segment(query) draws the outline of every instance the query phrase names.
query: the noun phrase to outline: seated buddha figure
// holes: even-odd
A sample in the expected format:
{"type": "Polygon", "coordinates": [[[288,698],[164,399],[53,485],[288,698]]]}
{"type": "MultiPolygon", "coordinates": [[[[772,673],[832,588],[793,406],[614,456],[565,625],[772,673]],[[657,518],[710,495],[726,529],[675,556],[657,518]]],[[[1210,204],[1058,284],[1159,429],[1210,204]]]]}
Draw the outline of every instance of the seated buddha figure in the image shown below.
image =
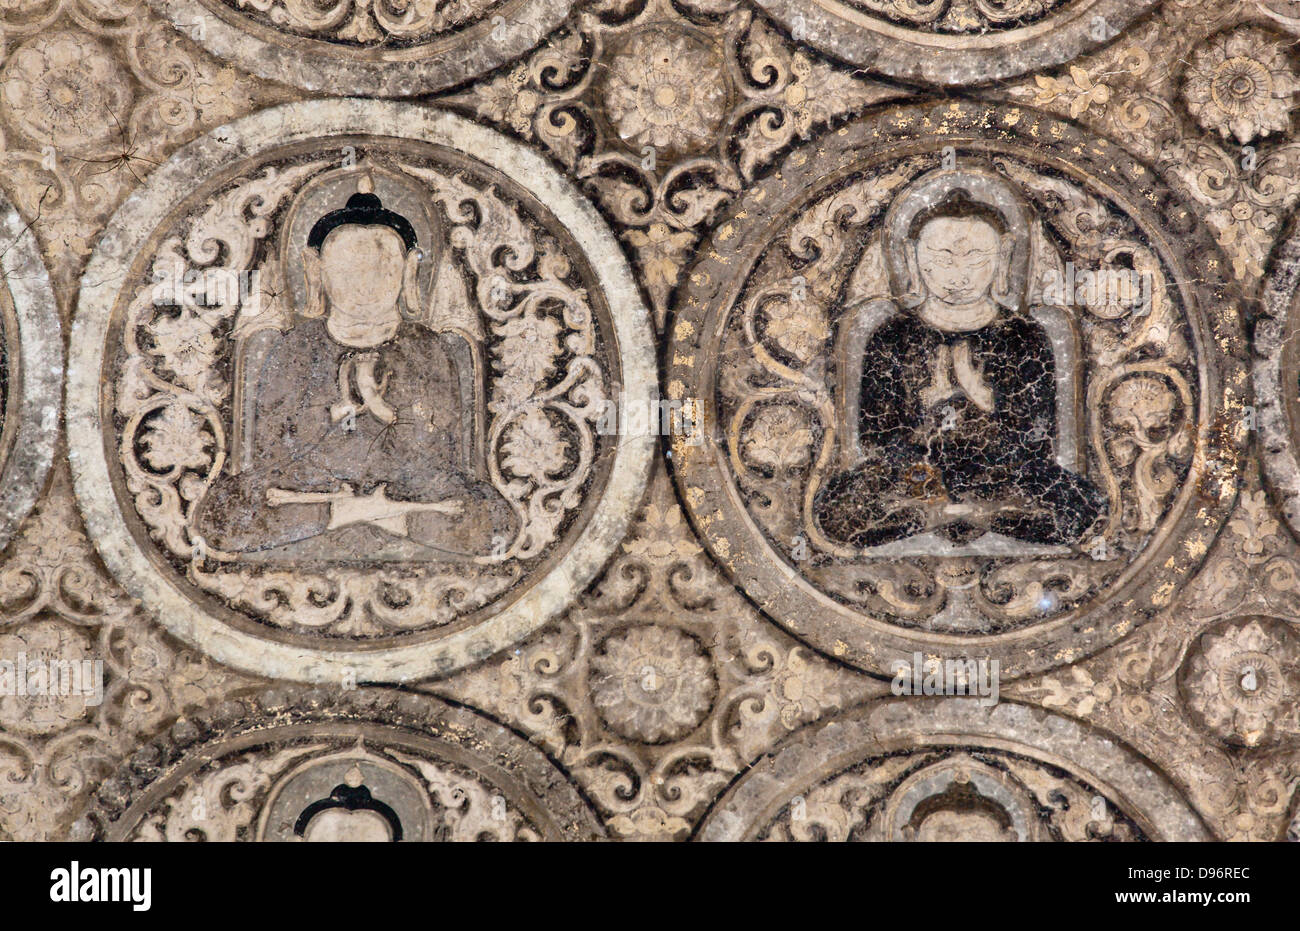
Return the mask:
{"type": "Polygon", "coordinates": [[[969,169],[932,171],[899,195],[885,217],[882,242],[893,294],[882,309],[886,319],[863,342],[860,369],[845,373],[846,390],[859,391],[855,424],[862,458],[851,467],[831,476],[814,499],[814,516],[829,539],[856,547],[872,547],[927,532],[960,545],[991,532],[1037,545],[1076,544],[1105,509],[1105,497],[1087,479],[1056,462],[1053,446],[1057,436],[1056,367],[1050,336],[1025,308],[1029,242],[1028,210],[1006,182],[990,172],[969,169]]]}
{"type": "Polygon", "coordinates": [[[465,424],[474,414],[463,408],[462,373],[439,335],[402,313],[417,298],[414,271],[420,255],[413,226],[406,218],[385,208],[375,193],[358,192],[340,208],[321,216],[310,230],[303,254],[307,301],[245,381],[253,416],[244,424],[249,466],[219,477],[197,509],[193,525],[208,545],[225,552],[244,554],[274,552],[310,558],[363,557],[456,561],[486,554],[515,531],[515,515],[497,489],[465,472],[465,424]]]}

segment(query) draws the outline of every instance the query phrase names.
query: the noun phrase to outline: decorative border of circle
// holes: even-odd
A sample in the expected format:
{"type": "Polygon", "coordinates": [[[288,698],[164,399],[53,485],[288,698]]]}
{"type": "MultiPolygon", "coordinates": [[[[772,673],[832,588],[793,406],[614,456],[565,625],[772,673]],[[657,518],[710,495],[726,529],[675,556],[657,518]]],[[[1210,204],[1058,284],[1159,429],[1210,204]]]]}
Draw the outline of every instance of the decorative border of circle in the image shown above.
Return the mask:
{"type": "Polygon", "coordinates": [[[853,65],[903,81],[954,87],[970,87],[1015,77],[1037,70],[1062,64],[1111,41],[1130,24],[1157,4],[1158,0],[1098,0],[1075,4],[1026,27],[977,35],[928,34],[889,22],[839,0],[754,0],[762,9],[792,32],[796,27],[807,44],[853,65]],[[1107,28],[1110,38],[1097,39],[1091,33],[1100,17],[1107,28]]]}
{"type": "Polygon", "coordinates": [[[221,127],[179,150],[127,199],[110,222],[86,268],[73,325],[67,384],[68,449],[77,497],[89,535],[112,575],[177,637],[223,663],[261,676],[311,682],[335,681],[348,669],[361,681],[400,682],[446,674],[479,661],[520,640],[559,614],[599,571],[625,535],[648,479],[656,442],[653,436],[620,435],[605,492],[577,540],[544,577],[504,611],[434,641],[388,648],[307,650],[236,630],[199,608],[135,544],[111,483],[101,416],[104,347],[123,271],[177,201],[192,192],[195,178],[206,178],[237,160],[305,141],[337,135],[373,134],[421,141],[461,151],[512,178],[526,179],[531,194],[565,227],[582,250],[605,293],[613,323],[624,393],[635,403],[649,403],[657,378],[650,318],[621,249],[595,208],[542,158],[515,141],[448,112],[408,103],[346,97],[280,105],[221,127]]]}
{"type": "Polygon", "coordinates": [[[9,345],[18,349],[18,357],[10,359],[10,389],[22,392],[13,414],[17,423],[0,476],[0,550],[4,550],[18,526],[36,502],[52,462],[61,411],[64,364],[63,333],[54,293],[33,232],[6,198],[0,197],[0,275],[11,296],[18,332],[9,345]]]}
{"type": "Polygon", "coordinates": [[[85,819],[73,830],[111,841],[121,841],[147,811],[198,768],[222,756],[274,740],[278,732],[288,739],[310,739],[313,730],[347,728],[351,737],[366,737],[369,728],[372,750],[382,745],[373,739],[374,732],[394,734],[395,744],[435,751],[441,746],[466,755],[476,762],[475,771],[486,779],[511,783],[533,803],[528,813],[545,830],[545,841],[600,841],[607,836],[601,819],[583,793],[549,756],[522,736],[471,709],[422,693],[389,688],[367,688],[338,692],[315,689],[291,690],[275,688],[223,702],[212,709],[181,719],[155,739],[134,750],[123,766],[97,786],[85,819]]]}
{"type": "Polygon", "coordinates": [[[1037,707],[1007,702],[984,708],[976,698],[911,698],[870,703],[795,732],[738,777],[708,811],[692,839],[710,842],[751,840],[795,796],[810,787],[796,780],[827,778],[874,756],[912,749],[975,746],[1012,752],[1058,767],[1089,783],[1133,817],[1151,839],[1161,841],[1209,841],[1214,839],[1204,822],[1172,782],[1143,758],[1111,736],[1081,722],[1037,707]],[[1053,748],[1072,747],[1069,758],[1053,748]]]}
{"type": "Polygon", "coordinates": [[[387,60],[362,57],[348,47],[275,31],[250,20],[238,20],[235,10],[226,15],[200,0],[148,0],[154,9],[182,31],[202,21],[203,33],[196,41],[212,54],[262,78],[321,93],[397,97],[404,97],[441,90],[494,70],[534,48],[567,17],[575,0],[515,0],[492,12],[494,18],[481,20],[444,38],[409,48],[387,60]],[[307,48],[298,51],[274,39],[307,43],[307,48]],[[498,27],[505,32],[499,40],[489,36],[498,27]],[[499,26],[492,23],[498,15],[504,20],[499,26]]]}
{"type": "Polygon", "coordinates": [[[1252,372],[1260,452],[1265,480],[1293,534],[1300,538],[1300,460],[1294,432],[1300,425],[1300,386],[1296,382],[1300,352],[1295,343],[1300,333],[1300,219],[1300,215],[1291,222],[1286,235],[1275,248],[1261,295],[1259,316],[1256,322],[1253,344],[1255,356],[1252,372]]]}
{"type": "Polygon", "coordinates": [[[666,396],[671,399],[700,398],[704,412],[703,442],[693,446],[674,438],[670,465],[684,508],[713,557],[758,609],[793,635],[825,654],[869,673],[891,677],[889,661],[918,651],[941,659],[996,658],[1005,680],[1075,662],[1112,644],[1168,606],[1177,587],[1196,571],[1231,510],[1236,494],[1196,508],[1191,500],[1210,476],[1201,448],[1226,437],[1235,457],[1245,442],[1245,431],[1227,416],[1241,417],[1249,381],[1236,294],[1217,270],[1227,266],[1197,217],[1147,166],[1116,144],[1049,115],[1023,106],[941,100],[877,108],[818,141],[815,159],[798,149],[720,216],[686,276],[664,330],[670,337],[664,348],[666,396]],[[996,635],[968,636],[917,631],[871,619],[815,591],[794,572],[771,571],[784,562],[743,507],[726,465],[726,452],[708,421],[714,414],[713,361],[717,356],[721,310],[730,308],[756,258],[797,206],[808,203],[876,155],[894,160],[933,150],[939,141],[962,152],[1014,152],[1068,175],[1086,169],[1093,184],[1105,183],[1107,196],[1137,216],[1160,217],[1145,230],[1166,229],[1182,237],[1176,250],[1171,241],[1153,244],[1167,263],[1194,248],[1218,259],[1177,281],[1185,306],[1201,311],[1192,320],[1200,380],[1198,453],[1174,505],[1179,515],[1142,554],[1143,577],[1129,564],[1109,601],[1086,614],[1074,610],[1042,623],[996,635]],[[1145,205],[1124,195],[1138,178],[1144,181],[1145,205]],[[1207,545],[1196,553],[1179,544],[1198,533],[1207,545]],[[1242,400],[1242,406],[1229,410],[1229,400],[1242,400]],[[1217,416],[1221,430],[1210,435],[1217,416]]]}

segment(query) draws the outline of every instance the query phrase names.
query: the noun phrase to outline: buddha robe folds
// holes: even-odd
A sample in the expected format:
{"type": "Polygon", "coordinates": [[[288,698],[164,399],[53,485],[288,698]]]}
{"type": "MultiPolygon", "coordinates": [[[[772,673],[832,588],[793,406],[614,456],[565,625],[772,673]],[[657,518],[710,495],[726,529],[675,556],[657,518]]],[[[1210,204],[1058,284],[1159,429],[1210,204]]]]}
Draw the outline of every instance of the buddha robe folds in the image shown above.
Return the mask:
{"type": "Polygon", "coordinates": [[[352,349],[332,339],[322,319],[303,319],[275,341],[257,372],[248,373],[248,390],[255,392],[255,416],[251,431],[252,467],[234,475],[223,475],[208,493],[195,518],[196,529],[209,545],[223,551],[253,554],[270,550],[290,557],[462,559],[484,554],[514,534],[515,518],[505,499],[489,484],[466,474],[462,466],[463,418],[474,416],[462,407],[457,369],[436,334],[404,320],[393,337],[372,349],[352,349]],[[433,503],[456,499],[463,504],[459,515],[414,509],[396,522],[365,521],[331,528],[332,507],[329,502],[270,504],[269,500],[299,493],[348,493],[361,496],[379,492],[391,501],[433,503]],[[366,405],[363,394],[377,401],[366,405]]]}
{"type": "Polygon", "coordinates": [[[1056,403],[1052,346],[1041,326],[1022,314],[1008,313],[978,331],[943,332],[906,313],[893,317],[871,335],[864,350],[858,428],[865,461],[831,477],[819,492],[813,506],[822,530],[833,539],[864,548],[933,530],[956,542],[965,542],[990,531],[1037,544],[1075,544],[1105,509],[1105,497],[1083,477],[1059,465],[1054,458],[1056,403]],[[957,518],[937,520],[935,502],[995,504],[997,511],[983,523],[957,518]]]}

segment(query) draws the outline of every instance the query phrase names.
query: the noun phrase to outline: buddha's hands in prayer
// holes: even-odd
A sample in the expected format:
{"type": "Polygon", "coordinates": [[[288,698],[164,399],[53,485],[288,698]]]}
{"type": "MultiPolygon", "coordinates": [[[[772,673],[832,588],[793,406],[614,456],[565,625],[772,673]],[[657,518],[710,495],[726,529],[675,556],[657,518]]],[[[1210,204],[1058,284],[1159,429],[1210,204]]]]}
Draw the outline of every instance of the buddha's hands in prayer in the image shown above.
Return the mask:
{"type": "Polygon", "coordinates": [[[954,347],[942,342],[936,349],[930,361],[931,383],[920,390],[920,398],[924,406],[928,408],[935,406],[956,394],[963,394],[976,406],[986,412],[993,412],[995,405],[995,394],[985,380],[983,366],[974,360],[969,342],[961,339],[954,347]]]}
{"type": "Polygon", "coordinates": [[[451,517],[460,517],[464,512],[464,500],[452,498],[437,502],[408,502],[389,499],[386,494],[386,484],[379,484],[369,495],[357,495],[351,485],[346,485],[338,492],[299,492],[276,488],[267,489],[267,503],[272,506],[291,504],[329,504],[330,518],[326,529],[331,530],[351,525],[368,523],[399,536],[408,536],[407,518],[410,514],[433,512],[445,514],[451,517]]]}

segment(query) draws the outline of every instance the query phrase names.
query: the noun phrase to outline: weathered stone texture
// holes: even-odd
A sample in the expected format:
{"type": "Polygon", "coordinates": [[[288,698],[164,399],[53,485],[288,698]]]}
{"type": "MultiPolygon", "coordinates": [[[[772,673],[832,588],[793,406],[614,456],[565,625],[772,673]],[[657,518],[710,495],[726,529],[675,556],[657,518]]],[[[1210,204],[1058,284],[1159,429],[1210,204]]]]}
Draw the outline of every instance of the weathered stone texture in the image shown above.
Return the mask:
{"type": "Polygon", "coordinates": [[[1300,840],[1300,128],[1300,19],[1284,0],[414,0],[3,0],[0,30],[0,838],[190,840],[1300,840]]]}

